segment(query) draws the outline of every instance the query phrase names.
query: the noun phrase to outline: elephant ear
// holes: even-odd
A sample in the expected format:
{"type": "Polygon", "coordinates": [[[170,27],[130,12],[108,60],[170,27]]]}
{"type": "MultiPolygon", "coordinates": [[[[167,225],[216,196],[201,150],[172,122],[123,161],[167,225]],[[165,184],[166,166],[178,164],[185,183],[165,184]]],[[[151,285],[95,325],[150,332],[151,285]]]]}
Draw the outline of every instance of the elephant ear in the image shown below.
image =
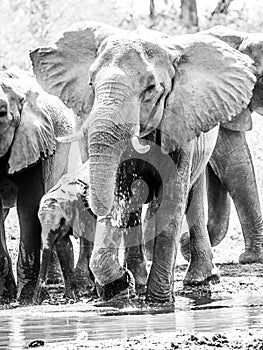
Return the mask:
{"type": "Polygon", "coordinates": [[[175,65],[175,75],[172,90],[167,100],[161,127],[162,129],[162,148],[165,153],[170,151],[179,146],[183,146],[186,142],[197,136],[202,132],[207,132],[219,123],[226,123],[239,114],[248,104],[250,100],[255,81],[254,69],[252,60],[247,56],[232,48],[222,41],[210,36],[193,35],[174,37],[165,43],[170,50],[173,48],[181,54],[175,65]]]}
{"type": "Polygon", "coordinates": [[[53,46],[38,48],[30,53],[31,60],[33,65],[33,69],[38,81],[46,91],[59,97],[68,107],[73,109],[76,114],[81,116],[85,116],[90,112],[93,97],[91,89],[89,85],[89,68],[94,61],[98,50],[103,40],[109,36],[119,33],[121,30],[112,26],[97,22],[88,21],[76,23],[62,33],[53,46]]]}
{"type": "MultiPolygon", "coordinates": [[[[263,73],[263,33],[247,33],[234,30],[228,28],[223,26],[216,26],[200,33],[200,34],[204,33],[212,35],[219,39],[224,41],[241,52],[248,55],[254,62],[256,69],[256,74],[258,78],[253,94],[251,105],[251,109],[257,112],[262,115],[263,111],[263,98],[262,79],[261,77],[263,73]]],[[[241,119],[240,122],[240,129],[238,130],[244,129],[245,125],[243,124],[241,119]]],[[[230,122],[228,126],[232,127],[230,122]]],[[[236,127],[238,126],[236,122],[236,127]]]]}
{"type": "Polygon", "coordinates": [[[252,129],[252,121],[251,112],[249,107],[247,107],[237,116],[231,121],[226,123],[222,123],[221,125],[226,129],[234,131],[248,131],[252,129]]]}
{"type": "Polygon", "coordinates": [[[246,54],[253,59],[256,69],[257,78],[257,82],[254,89],[250,107],[254,111],[255,111],[263,116],[263,86],[262,82],[263,68],[263,33],[252,33],[247,35],[247,37],[242,42],[239,49],[242,53],[246,54]]]}
{"type": "Polygon", "coordinates": [[[40,95],[36,92],[27,92],[25,101],[22,109],[19,126],[17,127],[11,149],[9,160],[9,173],[11,174],[19,171],[37,162],[41,156],[45,157],[53,154],[55,150],[56,146],[55,136],[53,124],[49,112],[46,108],[46,106],[40,95]]]}
{"type": "Polygon", "coordinates": [[[239,49],[239,47],[243,40],[247,37],[247,33],[231,29],[227,27],[219,25],[212,27],[211,28],[204,31],[199,32],[196,34],[207,35],[211,35],[225,42],[235,49],[239,49]]]}

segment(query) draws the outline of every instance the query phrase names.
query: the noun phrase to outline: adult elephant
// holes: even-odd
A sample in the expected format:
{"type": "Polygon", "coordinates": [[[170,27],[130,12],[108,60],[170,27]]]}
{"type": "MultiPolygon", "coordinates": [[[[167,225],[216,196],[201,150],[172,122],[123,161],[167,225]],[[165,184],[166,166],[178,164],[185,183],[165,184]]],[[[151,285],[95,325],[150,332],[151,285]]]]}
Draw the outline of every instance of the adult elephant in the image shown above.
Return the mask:
{"type": "Polygon", "coordinates": [[[40,199],[49,188],[54,185],[67,169],[67,162],[70,144],[61,144],[56,141],[56,136],[72,133],[75,121],[74,113],[65,106],[57,97],[49,95],[40,87],[35,78],[26,72],[15,68],[11,68],[0,72],[0,183],[1,189],[0,194],[0,302],[9,301],[17,297],[21,302],[27,302],[31,300],[37,279],[40,261],[41,231],[40,223],[37,215],[40,199]],[[11,260],[6,245],[4,221],[9,209],[16,204],[19,219],[20,235],[19,253],[17,267],[17,287],[13,276],[11,260]]]}
{"type": "Polygon", "coordinates": [[[194,222],[190,219],[193,244],[196,248],[195,258],[191,260],[186,278],[190,282],[206,280],[213,275],[213,267],[211,249],[204,221],[204,214],[199,200],[203,192],[203,171],[212,153],[216,140],[218,123],[229,121],[246,107],[252,95],[255,79],[251,60],[221,41],[209,36],[191,36],[169,37],[160,33],[143,28],[132,31],[127,31],[96,22],[86,22],[75,25],[66,31],[53,46],[34,50],[31,54],[33,68],[38,80],[47,91],[58,96],[79,115],[89,115],[83,127],[87,150],[89,154],[90,196],[91,209],[98,217],[95,241],[91,262],[91,267],[96,278],[105,289],[119,291],[126,288],[129,280],[129,274],[119,265],[115,258],[115,228],[111,229],[110,214],[114,200],[116,174],[126,148],[131,142],[143,159],[153,165],[161,173],[162,185],[157,198],[156,233],[153,262],[147,284],[147,295],[149,300],[158,301],[169,301],[173,285],[172,280],[175,257],[180,236],[181,224],[189,192],[192,198],[192,206],[199,215],[199,220],[194,222]],[[155,143],[140,144],[139,138],[156,133],[155,143]]]}
{"type": "MultiPolygon", "coordinates": [[[[236,208],[241,225],[245,243],[245,251],[239,256],[239,263],[263,263],[263,221],[254,169],[249,148],[246,141],[245,132],[252,128],[251,112],[255,111],[260,114],[263,114],[262,104],[263,90],[262,83],[263,63],[263,35],[260,33],[247,33],[233,30],[223,26],[216,26],[199,34],[211,34],[217,38],[226,42],[236,49],[249,56],[255,63],[257,80],[250,105],[243,113],[238,123],[229,123],[221,125],[216,146],[209,163],[207,171],[208,185],[208,222],[207,226],[212,247],[218,245],[226,235],[228,228],[230,212],[230,198],[232,198],[236,208]]],[[[189,260],[189,234],[183,234],[181,242],[181,249],[184,256],[189,260]]]]}

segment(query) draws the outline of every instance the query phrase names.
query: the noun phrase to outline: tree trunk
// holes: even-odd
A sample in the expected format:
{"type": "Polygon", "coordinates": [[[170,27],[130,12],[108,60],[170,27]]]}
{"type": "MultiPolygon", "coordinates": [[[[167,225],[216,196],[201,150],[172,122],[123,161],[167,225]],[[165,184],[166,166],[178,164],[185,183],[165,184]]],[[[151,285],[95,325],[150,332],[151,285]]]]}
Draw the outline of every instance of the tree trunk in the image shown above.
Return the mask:
{"type": "Polygon", "coordinates": [[[154,1],[156,0],[150,0],[150,18],[153,18],[155,14],[155,5],[154,1]]]}
{"type": "Polygon", "coordinates": [[[186,27],[190,27],[194,26],[197,27],[198,25],[198,18],[197,11],[196,0],[181,0],[181,13],[180,18],[182,19],[183,23],[186,27]]]}
{"type": "Polygon", "coordinates": [[[216,7],[212,13],[211,14],[211,19],[214,15],[219,14],[227,14],[228,10],[230,5],[233,0],[219,0],[219,1],[216,7]]]}

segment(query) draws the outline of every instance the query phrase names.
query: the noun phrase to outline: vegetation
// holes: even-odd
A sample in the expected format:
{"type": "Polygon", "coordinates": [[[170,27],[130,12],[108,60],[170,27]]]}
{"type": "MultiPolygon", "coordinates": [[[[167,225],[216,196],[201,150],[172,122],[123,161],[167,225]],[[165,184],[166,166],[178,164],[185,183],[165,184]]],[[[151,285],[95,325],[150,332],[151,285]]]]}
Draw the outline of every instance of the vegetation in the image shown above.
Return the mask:
{"type": "Polygon", "coordinates": [[[139,24],[143,24],[147,27],[175,34],[200,30],[219,24],[246,31],[261,31],[263,19],[263,4],[261,0],[255,0],[248,2],[244,0],[225,0],[215,1],[214,9],[199,14],[199,6],[204,5],[203,0],[115,0],[70,0],[1,0],[2,10],[0,14],[0,20],[2,25],[0,67],[8,67],[12,65],[17,65],[22,68],[30,69],[28,54],[29,50],[39,45],[44,45],[60,30],[77,21],[86,20],[96,20],[127,28],[134,28],[139,24]],[[238,8],[234,7],[235,3],[240,3],[238,8]],[[197,2],[197,12],[195,4],[197,2]]]}

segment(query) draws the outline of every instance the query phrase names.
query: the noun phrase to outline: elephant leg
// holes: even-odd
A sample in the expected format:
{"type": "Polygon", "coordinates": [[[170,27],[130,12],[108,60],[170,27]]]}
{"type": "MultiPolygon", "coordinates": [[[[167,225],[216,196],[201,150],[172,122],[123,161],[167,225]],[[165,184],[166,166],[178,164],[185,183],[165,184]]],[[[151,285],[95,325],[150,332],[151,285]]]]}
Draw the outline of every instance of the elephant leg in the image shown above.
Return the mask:
{"type": "Polygon", "coordinates": [[[9,256],[6,244],[6,240],[4,224],[4,213],[2,200],[0,195],[0,303],[10,302],[16,298],[17,289],[12,269],[12,264],[10,256],[9,256]]]}
{"type": "Polygon", "coordinates": [[[65,296],[69,298],[75,299],[76,295],[76,286],[74,276],[74,255],[73,246],[68,233],[67,235],[57,241],[55,244],[56,249],[57,253],[60,263],[64,279],[65,289],[65,296]]]}
{"type": "Polygon", "coordinates": [[[17,184],[19,188],[17,202],[17,206],[20,228],[20,241],[17,268],[18,300],[24,303],[31,302],[38,277],[40,262],[41,232],[41,226],[38,217],[38,209],[40,200],[44,193],[44,187],[41,163],[39,163],[34,166],[29,168],[20,174],[14,176],[14,180],[17,184]]]}
{"type": "Polygon", "coordinates": [[[55,248],[53,248],[52,251],[49,268],[48,271],[48,276],[46,282],[47,286],[49,284],[58,284],[63,282],[62,277],[62,272],[60,262],[58,258],[57,252],[55,248]]]}
{"type": "Polygon", "coordinates": [[[90,266],[92,272],[99,286],[98,291],[99,295],[105,300],[108,300],[116,296],[131,297],[135,296],[135,282],[132,273],[127,269],[120,265],[118,258],[120,242],[123,234],[123,230],[112,226],[110,217],[98,217],[97,222],[94,246],[91,257],[90,266]]]}
{"type": "Polygon", "coordinates": [[[236,208],[241,225],[245,243],[245,252],[239,256],[239,263],[263,263],[263,221],[254,169],[250,152],[245,137],[245,132],[231,131],[220,127],[219,136],[216,147],[211,159],[211,165],[223,184],[230,194],[232,198],[236,208]]]}
{"type": "Polygon", "coordinates": [[[90,295],[94,293],[95,292],[95,288],[94,277],[91,271],[89,266],[90,262],[90,260],[93,248],[93,242],[90,241],[82,237],[80,237],[80,245],[79,256],[77,264],[75,268],[75,282],[77,287],[80,294],[86,294],[90,295]]]}
{"type": "Polygon", "coordinates": [[[147,260],[152,261],[154,248],[155,236],[156,219],[156,215],[155,215],[158,209],[156,208],[156,204],[157,204],[155,199],[153,199],[148,206],[147,209],[144,220],[142,224],[143,235],[145,243],[145,247],[147,260]]]}
{"type": "Polygon", "coordinates": [[[228,230],[230,213],[231,205],[231,200],[228,191],[214,172],[211,166],[208,164],[206,173],[207,177],[207,185],[208,207],[208,218],[207,227],[210,239],[211,245],[213,247],[219,244],[223,240],[226,235],[228,230]]]}
{"type": "Polygon", "coordinates": [[[214,264],[213,263],[213,258],[210,241],[206,225],[204,206],[205,180],[205,176],[203,172],[193,185],[189,194],[189,201],[186,216],[190,234],[190,263],[185,277],[183,283],[186,285],[194,285],[204,283],[210,280],[215,281],[219,281],[219,273],[214,264]]]}
{"type": "Polygon", "coordinates": [[[136,212],[131,212],[128,222],[126,233],[124,236],[125,246],[125,258],[124,262],[132,273],[134,277],[135,281],[136,291],[141,294],[145,293],[148,273],[147,270],[147,263],[144,239],[142,231],[141,216],[141,210],[137,210],[136,212]]]}
{"type": "Polygon", "coordinates": [[[152,265],[147,283],[147,300],[160,303],[171,301],[173,297],[174,273],[174,267],[180,236],[182,222],[184,213],[188,190],[188,186],[190,177],[190,164],[187,164],[186,174],[181,174],[181,176],[177,176],[175,180],[171,180],[163,186],[162,195],[160,206],[156,213],[156,223],[155,240],[152,265]]]}
{"type": "MultiPolygon", "coordinates": [[[[211,246],[213,247],[217,245],[222,241],[226,234],[228,229],[229,223],[230,212],[231,202],[230,197],[225,187],[217,176],[214,172],[211,166],[208,163],[206,172],[207,186],[208,208],[208,219],[207,228],[210,240],[211,246]]],[[[188,261],[190,260],[190,237],[189,232],[185,232],[181,237],[180,243],[181,245],[181,252],[184,258],[188,261]]]]}

